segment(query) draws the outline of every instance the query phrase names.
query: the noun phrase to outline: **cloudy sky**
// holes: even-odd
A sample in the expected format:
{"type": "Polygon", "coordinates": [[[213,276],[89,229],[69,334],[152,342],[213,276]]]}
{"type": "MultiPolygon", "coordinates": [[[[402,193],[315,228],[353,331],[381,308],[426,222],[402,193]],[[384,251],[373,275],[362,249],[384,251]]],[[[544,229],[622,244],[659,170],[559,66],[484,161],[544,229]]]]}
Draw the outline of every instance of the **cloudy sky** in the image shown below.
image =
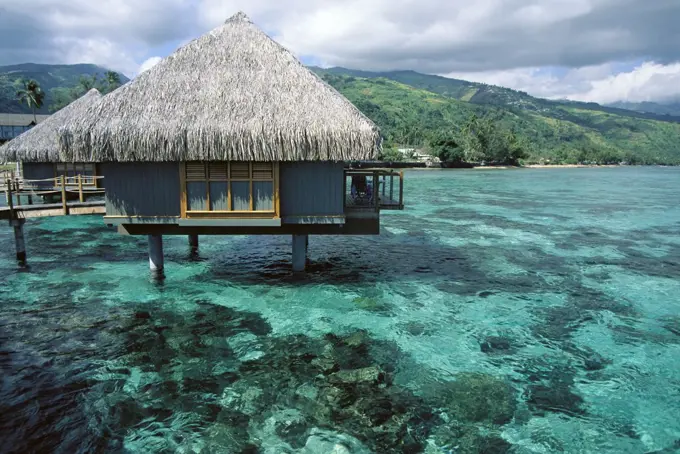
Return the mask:
{"type": "Polygon", "coordinates": [[[44,63],[97,63],[132,77],[189,40],[219,25],[239,9],[306,63],[371,70],[409,69],[521,89],[537,96],[585,100],[606,103],[617,101],[680,101],[680,0],[97,0],[0,0],[0,65],[29,62],[44,63]]]}

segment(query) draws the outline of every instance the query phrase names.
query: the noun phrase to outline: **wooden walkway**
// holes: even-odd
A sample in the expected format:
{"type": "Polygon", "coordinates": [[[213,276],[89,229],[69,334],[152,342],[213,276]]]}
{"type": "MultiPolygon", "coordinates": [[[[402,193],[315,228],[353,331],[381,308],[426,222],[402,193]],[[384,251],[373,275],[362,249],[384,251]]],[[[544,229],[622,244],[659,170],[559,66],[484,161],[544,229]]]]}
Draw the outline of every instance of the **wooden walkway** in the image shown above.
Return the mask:
{"type": "Polygon", "coordinates": [[[104,200],[90,201],[85,200],[89,196],[98,196],[104,194],[104,190],[97,188],[86,190],[83,186],[83,179],[81,175],[76,176],[77,192],[68,188],[66,176],[61,175],[58,179],[34,180],[22,180],[18,178],[5,180],[3,189],[8,207],[0,207],[0,220],[7,220],[9,224],[14,230],[17,263],[21,267],[26,267],[27,263],[24,227],[27,218],[74,215],[82,215],[105,214],[105,204],[104,200]],[[43,199],[57,195],[61,199],[60,203],[32,203],[37,199],[43,199]],[[35,183],[41,183],[49,186],[53,181],[57,187],[48,187],[46,191],[37,190],[31,186],[35,183]],[[21,205],[22,196],[26,197],[28,205],[21,205]],[[69,201],[73,196],[77,197],[77,201],[69,201]],[[16,204],[13,202],[16,197],[16,204]]]}
{"type": "MultiPolygon", "coordinates": [[[[80,215],[105,214],[105,201],[93,201],[91,202],[75,202],[67,203],[66,207],[67,213],[64,212],[64,207],[62,203],[48,204],[24,205],[13,207],[14,215],[15,218],[30,218],[69,215],[80,215]]],[[[12,210],[8,207],[0,207],[0,220],[8,220],[12,219],[12,210]]]]}
{"type": "Polygon", "coordinates": [[[68,187],[65,176],[59,178],[40,180],[33,180],[9,179],[5,180],[3,189],[8,207],[0,207],[0,220],[19,220],[29,218],[69,215],[80,215],[105,214],[105,204],[104,200],[86,201],[89,196],[103,196],[105,190],[98,188],[84,188],[81,177],[77,176],[77,188],[68,187]],[[56,196],[61,199],[59,203],[33,203],[34,199],[38,199],[56,196]],[[45,187],[41,190],[32,187],[35,183],[48,184],[54,182],[58,185],[45,187]],[[28,205],[20,205],[22,198],[28,201],[28,205]]]}

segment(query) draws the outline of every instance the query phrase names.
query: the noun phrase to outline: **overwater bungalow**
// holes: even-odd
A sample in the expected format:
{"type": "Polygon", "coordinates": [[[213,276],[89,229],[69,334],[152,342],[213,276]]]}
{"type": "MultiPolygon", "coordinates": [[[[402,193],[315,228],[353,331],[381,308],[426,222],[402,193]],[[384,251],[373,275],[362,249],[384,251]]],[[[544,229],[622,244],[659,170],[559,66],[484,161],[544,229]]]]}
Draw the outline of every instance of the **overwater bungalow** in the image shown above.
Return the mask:
{"type": "MultiPolygon", "coordinates": [[[[30,129],[37,124],[50,117],[47,115],[17,114],[15,113],[0,113],[0,146],[30,129]]],[[[20,163],[17,163],[16,174],[20,175],[20,163]]],[[[0,177],[3,177],[3,172],[0,172],[0,177]]]]}
{"type": "Polygon", "coordinates": [[[309,235],[379,234],[381,209],[403,209],[402,174],[374,169],[353,171],[346,168],[345,161],[375,159],[382,145],[378,127],[347,100],[252,23],[246,15],[240,12],[218,27],[182,47],[150,69],[91,106],[83,114],[72,118],[60,131],[62,153],[68,161],[98,163],[106,177],[106,224],[116,225],[122,234],[148,235],[151,270],[163,272],[162,235],[187,235],[196,248],[198,235],[267,234],[292,234],[293,269],[298,272],[305,268],[309,235]]]}
{"type": "Polygon", "coordinates": [[[97,164],[89,162],[64,162],[60,156],[58,128],[77,116],[82,115],[85,109],[100,99],[102,95],[97,89],[92,89],[86,94],[52,115],[45,118],[38,124],[25,130],[5,144],[0,149],[0,162],[14,162],[21,163],[23,178],[26,182],[24,189],[38,189],[42,190],[56,187],[60,185],[62,175],[67,186],[76,186],[80,184],[87,189],[101,187],[101,183],[97,178],[97,164]]]}
{"type": "Polygon", "coordinates": [[[34,126],[49,118],[49,115],[37,115],[27,114],[5,113],[0,113],[0,145],[16,137],[32,128],[34,126]]]}
{"type": "MultiPolygon", "coordinates": [[[[58,128],[74,116],[81,115],[84,109],[100,99],[102,95],[96,89],[92,89],[80,98],[37,124],[34,123],[0,147],[0,162],[17,162],[17,178],[18,180],[20,164],[22,168],[21,182],[0,181],[0,186],[4,186],[9,211],[1,213],[4,219],[8,214],[10,224],[14,229],[17,261],[20,266],[26,266],[26,250],[23,230],[25,218],[12,209],[12,190],[16,191],[18,205],[20,202],[22,193],[27,195],[29,206],[35,196],[52,201],[55,197],[61,199],[64,215],[69,212],[66,203],[67,197],[78,198],[84,203],[86,194],[99,194],[103,185],[97,175],[97,167],[96,163],[72,162],[64,162],[60,155],[58,128]],[[69,187],[77,187],[77,191],[69,191],[69,187]]],[[[47,210],[38,215],[50,215],[47,210]]]]}

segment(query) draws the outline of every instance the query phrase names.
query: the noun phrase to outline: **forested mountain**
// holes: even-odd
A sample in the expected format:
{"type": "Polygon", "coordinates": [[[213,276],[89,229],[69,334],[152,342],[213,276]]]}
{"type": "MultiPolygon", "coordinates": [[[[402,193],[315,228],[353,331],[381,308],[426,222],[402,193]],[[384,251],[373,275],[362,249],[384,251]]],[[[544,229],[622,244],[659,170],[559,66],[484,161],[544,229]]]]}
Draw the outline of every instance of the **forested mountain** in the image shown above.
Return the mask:
{"type": "MultiPolygon", "coordinates": [[[[105,75],[110,71],[97,65],[87,64],[65,65],[52,65],[27,63],[7,66],[0,66],[0,112],[7,113],[32,113],[31,109],[24,104],[17,103],[16,92],[21,86],[21,80],[36,80],[45,94],[43,105],[36,113],[41,114],[48,114],[67,104],[75,97],[91,88],[108,88],[105,75]]],[[[128,78],[122,74],[117,73],[121,84],[127,82],[128,78]]]]}
{"type": "MultiPolygon", "coordinates": [[[[491,86],[484,97],[472,102],[479,90],[470,96],[475,84],[462,81],[440,81],[440,86],[427,85],[429,90],[386,78],[366,78],[356,77],[367,73],[343,74],[336,70],[317,70],[324,79],[352,101],[355,105],[380,126],[386,139],[386,147],[403,146],[419,146],[441,148],[442,143],[456,146],[455,159],[467,161],[476,160],[515,162],[519,159],[525,159],[529,162],[575,163],[584,162],[601,163],[666,164],[680,164],[680,121],[663,121],[634,112],[618,113],[619,109],[603,108],[581,103],[546,101],[506,89],[491,86]],[[483,99],[499,100],[505,97],[517,100],[512,103],[490,102],[484,104],[483,99]],[[473,88],[465,88],[463,84],[470,84],[473,88]],[[503,152],[497,151],[499,142],[503,152]]],[[[424,85],[423,81],[433,77],[410,72],[408,80],[417,85],[424,85]]]]}
{"type": "Polygon", "coordinates": [[[667,115],[680,117],[680,102],[675,102],[662,104],[654,102],[641,102],[637,103],[633,102],[617,102],[615,103],[609,104],[609,106],[623,109],[631,110],[639,112],[652,113],[660,115],[667,115]]]}
{"type": "Polygon", "coordinates": [[[637,108],[628,109],[625,102],[618,106],[605,106],[595,103],[591,103],[561,100],[551,100],[534,97],[524,92],[502,87],[410,71],[373,72],[347,69],[339,67],[325,68],[311,67],[317,74],[329,74],[349,76],[371,79],[384,78],[439,94],[448,97],[476,104],[500,107],[515,110],[526,110],[557,118],[562,118],[563,112],[562,107],[573,107],[583,110],[593,110],[630,117],[680,122],[680,116],[676,118],[668,118],[665,112],[657,112],[653,109],[646,111],[631,103],[627,105],[637,108]]]}

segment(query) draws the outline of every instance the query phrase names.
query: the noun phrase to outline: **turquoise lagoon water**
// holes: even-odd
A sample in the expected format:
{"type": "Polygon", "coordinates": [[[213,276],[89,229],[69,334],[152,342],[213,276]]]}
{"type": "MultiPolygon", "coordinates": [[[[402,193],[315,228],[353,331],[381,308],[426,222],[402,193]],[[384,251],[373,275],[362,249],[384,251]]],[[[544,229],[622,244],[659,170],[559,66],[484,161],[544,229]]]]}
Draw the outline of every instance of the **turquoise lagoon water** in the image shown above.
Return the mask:
{"type": "Polygon", "coordinates": [[[384,213],[380,237],[310,237],[310,270],[305,277],[291,277],[289,237],[202,237],[199,255],[191,255],[184,237],[166,237],[166,280],[160,284],[149,279],[145,238],[119,236],[94,216],[29,220],[26,227],[30,270],[16,270],[10,228],[0,228],[0,452],[275,452],[611,453],[678,452],[680,443],[680,169],[665,168],[406,171],[406,211],[384,213]]]}

